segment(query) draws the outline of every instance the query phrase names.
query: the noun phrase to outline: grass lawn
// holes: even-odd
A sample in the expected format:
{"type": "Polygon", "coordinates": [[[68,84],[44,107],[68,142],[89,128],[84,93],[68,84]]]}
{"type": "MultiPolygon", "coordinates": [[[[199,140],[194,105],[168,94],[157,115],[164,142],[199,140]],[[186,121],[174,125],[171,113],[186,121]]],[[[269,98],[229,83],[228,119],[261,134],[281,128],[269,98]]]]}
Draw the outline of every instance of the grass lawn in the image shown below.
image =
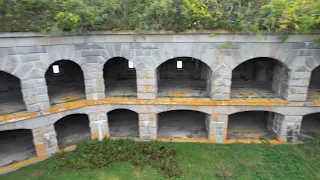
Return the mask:
{"type": "Polygon", "coordinates": [[[64,168],[53,171],[46,171],[44,167],[50,163],[50,159],[40,163],[32,165],[4,175],[0,177],[1,180],[49,180],[53,179],[66,180],[82,180],[95,179],[102,180],[106,179],[115,180],[122,180],[141,179],[146,180],[177,179],[188,179],[193,180],[198,179],[205,180],[224,179],[247,180],[272,179],[279,180],[283,179],[290,180],[320,180],[320,138],[318,135],[316,138],[304,144],[296,145],[280,145],[258,144],[235,144],[227,145],[209,144],[187,143],[159,143],[162,145],[174,148],[177,152],[177,157],[181,171],[181,175],[177,177],[168,178],[165,173],[159,171],[148,165],[141,167],[134,166],[128,162],[116,162],[106,168],[100,168],[92,170],[75,170],[64,168]]]}

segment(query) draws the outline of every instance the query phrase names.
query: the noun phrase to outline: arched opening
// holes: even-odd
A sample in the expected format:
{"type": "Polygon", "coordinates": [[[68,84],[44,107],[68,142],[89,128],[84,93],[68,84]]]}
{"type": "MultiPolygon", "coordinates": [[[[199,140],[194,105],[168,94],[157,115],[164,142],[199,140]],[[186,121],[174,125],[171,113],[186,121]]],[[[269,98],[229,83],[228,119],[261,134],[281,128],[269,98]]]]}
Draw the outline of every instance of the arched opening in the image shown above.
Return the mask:
{"type": "Polygon", "coordinates": [[[263,57],[259,58],[255,58],[244,62],[239,65],[232,71],[232,75],[231,96],[233,98],[283,98],[287,86],[288,76],[288,68],[284,64],[277,60],[270,58],[266,58],[263,57]]]}
{"type": "Polygon", "coordinates": [[[49,100],[52,105],[57,104],[84,99],[85,99],[85,89],[83,72],[80,66],[74,62],[69,60],[61,60],[52,64],[45,73],[46,83],[47,81],[49,100]]]}
{"type": "Polygon", "coordinates": [[[64,117],[57,121],[54,125],[57,136],[57,139],[59,148],[64,148],[68,146],[73,145],[80,141],[84,140],[88,140],[91,139],[91,133],[90,129],[88,116],[84,114],[73,114],[64,117]]]}
{"type": "Polygon", "coordinates": [[[313,113],[315,114],[311,114],[304,116],[302,120],[300,133],[303,134],[320,134],[320,113],[313,113]]]}
{"type": "Polygon", "coordinates": [[[159,113],[158,116],[158,138],[206,138],[208,137],[206,125],[205,121],[206,121],[208,115],[204,113],[190,110],[172,110],[174,111],[170,111],[159,113]]]}
{"type": "Polygon", "coordinates": [[[31,130],[23,129],[19,129],[17,130],[0,131],[0,142],[1,146],[0,151],[0,167],[2,166],[6,166],[14,163],[28,159],[32,157],[36,157],[36,151],[33,142],[33,136],[31,130]]]}
{"type": "Polygon", "coordinates": [[[23,111],[27,110],[26,109],[23,99],[23,96],[21,90],[21,86],[19,78],[16,77],[8,73],[1,71],[0,72],[0,115],[2,115],[23,111]]]}
{"type": "Polygon", "coordinates": [[[266,111],[248,111],[244,112],[241,112],[230,115],[229,116],[227,134],[227,139],[275,139],[275,133],[284,116],[277,113],[270,112],[266,111]]]}
{"type": "Polygon", "coordinates": [[[139,118],[137,113],[133,111],[125,109],[117,109],[107,113],[108,119],[109,128],[110,136],[115,137],[139,137],[139,118]]]}
{"type": "Polygon", "coordinates": [[[134,67],[132,62],[127,60],[127,59],[120,57],[116,57],[107,61],[104,66],[103,73],[105,85],[106,96],[109,97],[136,97],[137,95],[136,71],[134,67]]]}
{"type": "Polygon", "coordinates": [[[180,57],[171,59],[161,64],[157,69],[158,93],[157,92],[158,97],[209,97],[211,89],[211,82],[212,72],[209,66],[199,60],[189,57],[180,57]]]}
{"type": "Polygon", "coordinates": [[[319,66],[312,71],[309,85],[308,92],[308,101],[311,101],[320,99],[320,77],[319,79],[320,75],[320,66],[319,66]]]}

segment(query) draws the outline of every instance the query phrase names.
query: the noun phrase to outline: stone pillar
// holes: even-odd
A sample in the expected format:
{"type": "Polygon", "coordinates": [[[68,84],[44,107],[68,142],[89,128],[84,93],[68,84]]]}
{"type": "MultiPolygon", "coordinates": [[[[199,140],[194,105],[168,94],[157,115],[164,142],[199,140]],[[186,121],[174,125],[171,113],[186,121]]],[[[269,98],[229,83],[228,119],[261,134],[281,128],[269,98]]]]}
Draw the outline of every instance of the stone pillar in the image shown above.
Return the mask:
{"type": "MultiPolygon", "coordinates": [[[[105,86],[104,82],[103,75],[102,65],[98,63],[92,63],[86,63],[86,66],[84,72],[85,85],[86,99],[89,100],[93,100],[104,99],[105,97],[105,86]]],[[[101,57],[97,57],[93,56],[94,57],[86,57],[86,61],[88,62],[89,61],[90,62],[90,59],[93,59],[93,62],[95,59],[99,59],[101,57]]]]}
{"type": "Polygon", "coordinates": [[[156,140],[157,136],[158,124],[157,115],[155,114],[139,114],[139,132],[140,140],[146,141],[155,140],[156,140]]]}
{"type": "Polygon", "coordinates": [[[89,116],[91,132],[92,139],[95,140],[95,139],[102,140],[110,136],[109,131],[109,129],[107,115],[105,112],[93,112],[95,113],[90,113],[89,116]]]}
{"type": "Polygon", "coordinates": [[[284,98],[286,92],[288,80],[288,69],[285,67],[280,65],[276,65],[274,69],[273,76],[272,86],[272,90],[278,97],[283,98],[284,98]]]}
{"type": "Polygon", "coordinates": [[[206,126],[208,135],[208,139],[216,143],[224,143],[226,139],[227,135],[228,116],[229,115],[207,115],[206,118],[206,126]]]}
{"type": "Polygon", "coordinates": [[[28,112],[36,112],[44,110],[50,108],[49,98],[48,93],[48,89],[47,87],[45,78],[40,78],[36,79],[27,79],[21,80],[21,87],[24,101],[28,112]]]}
{"type": "Polygon", "coordinates": [[[210,80],[211,80],[211,91],[210,96],[212,100],[230,100],[231,82],[232,75],[232,71],[230,69],[226,68],[219,68],[212,73],[213,75],[210,80]]]}
{"type": "Polygon", "coordinates": [[[33,139],[38,159],[39,158],[43,158],[48,157],[53,154],[57,152],[58,148],[56,134],[53,124],[49,124],[38,128],[32,129],[33,139]]]}
{"type": "Polygon", "coordinates": [[[301,124],[303,116],[284,116],[279,114],[275,114],[273,121],[273,130],[276,134],[277,139],[280,141],[289,143],[293,143],[298,141],[298,136],[300,132],[301,124]]]}
{"type": "Polygon", "coordinates": [[[285,95],[285,100],[290,101],[294,101],[301,102],[306,101],[307,97],[309,83],[311,76],[311,72],[299,72],[289,71],[288,77],[288,81],[286,90],[285,95]]]}
{"type": "Polygon", "coordinates": [[[157,93],[157,74],[156,70],[154,71],[149,70],[146,70],[142,71],[137,71],[137,93],[138,99],[156,99],[157,93]]]}

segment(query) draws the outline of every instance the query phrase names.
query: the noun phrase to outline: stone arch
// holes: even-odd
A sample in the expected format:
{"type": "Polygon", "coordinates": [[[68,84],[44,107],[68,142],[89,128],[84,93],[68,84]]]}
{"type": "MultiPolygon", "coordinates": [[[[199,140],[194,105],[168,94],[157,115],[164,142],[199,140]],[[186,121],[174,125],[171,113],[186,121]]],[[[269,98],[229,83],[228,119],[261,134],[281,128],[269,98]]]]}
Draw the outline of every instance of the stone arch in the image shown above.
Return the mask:
{"type": "Polygon", "coordinates": [[[59,60],[61,61],[56,61],[49,66],[45,73],[45,78],[48,89],[49,100],[51,104],[58,104],[70,101],[76,101],[74,100],[84,99],[86,95],[85,92],[85,81],[83,69],[82,70],[81,66],[73,61],[67,60],[59,60]]]}
{"type": "Polygon", "coordinates": [[[103,75],[106,94],[107,97],[132,96],[137,96],[137,71],[132,61],[122,57],[114,57],[110,59],[103,65],[103,75]]]}
{"type": "Polygon", "coordinates": [[[178,97],[210,97],[213,75],[212,69],[207,64],[200,60],[192,57],[184,56],[180,56],[166,61],[159,65],[156,69],[158,85],[158,91],[157,95],[163,97],[169,96],[178,97]]]}
{"type": "Polygon", "coordinates": [[[314,112],[316,113],[312,113],[304,115],[302,119],[301,124],[300,132],[303,134],[310,134],[308,133],[316,134],[320,134],[320,112],[314,112]]]}
{"type": "Polygon", "coordinates": [[[231,91],[231,97],[236,98],[284,98],[286,93],[287,84],[289,79],[289,70],[287,65],[277,59],[266,57],[259,57],[257,58],[249,59],[236,66],[232,68],[231,91]],[[251,95],[245,95],[249,93],[251,95]]]}
{"type": "Polygon", "coordinates": [[[78,113],[80,114],[73,114],[67,115],[62,118],[58,120],[54,123],[54,127],[57,135],[58,144],[59,148],[63,148],[68,146],[73,145],[79,141],[91,139],[91,135],[90,122],[88,115],[86,114],[78,113]]]}
{"type": "Polygon", "coordinates": [[[208,138],[209,128],[211,121],[211,115],[199,111],[193,110],[183,110],[176,110],[164,111],[157,114],[158,138],[208,138]]]}
{"type": "Polygon", "coordinates": [[[134,111],[128,109],[122,108],[118,108],[112,110],[107,113],[108,124],[110,135],[110,136],[115,137],[139,137],[139,114],[134,111]]]}
{"type": "Polygon", "coordinates": [[[278,130],[284,118],[285,117],[281,114],[266,110],[252,110],[248,111],[242,111],[233,113],[228,115],[227,139],[258,139],[262,138],[267,139],[276,139],[275,134],[278,130]]]}
{"type": "Polygon", "coordinates": [[[226,115],[232,115],[238,113],[244,112],[259,111],[271,112],[276,113],[281,115],[285,115],[281,112],[282,111],[276,108],[267,107],[263,106],[250,106],[248,110],[248,107],[237,108],[233,108],[227,111],[229,113],[226,115]]]}
{"type": "Polygon", "coordinates": [[[17,112],[24,111],[26,110],[26,106],[24,100],[22,89],[21,80],[17,77],[16,76],[11,74],[4,71],[0,71],[0,115],[6,114],[9,113],[13,113],[17,112]]]}
{"type": "Polygon", "coordinates": [[[32,157],[36,157],[36,150],[35,146],[33,142],[33,135],[31,130],[29,129],[16,129],[14,130],[10,130],[0,131],[0,141],[1,145],[0,154],[1,157],[0,166],[6,166],[16,162],[31,158],[32,157]]]}

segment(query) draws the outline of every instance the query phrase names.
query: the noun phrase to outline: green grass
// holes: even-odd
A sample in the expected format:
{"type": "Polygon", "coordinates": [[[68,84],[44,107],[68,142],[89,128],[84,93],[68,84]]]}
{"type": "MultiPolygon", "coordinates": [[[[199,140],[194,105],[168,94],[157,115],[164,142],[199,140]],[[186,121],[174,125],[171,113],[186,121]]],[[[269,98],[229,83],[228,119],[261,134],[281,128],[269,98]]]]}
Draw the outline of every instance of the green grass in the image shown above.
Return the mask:
{"type": "Polygon", "coordinates": [[[130,161],[124,161],[116,162],[105,168],[101,168],[88,170],[75,170],[71,168],[62,168],[52,171],[45,167],[54,161],[50,159],[40,163],[23,168],[0,177],[1,180],[35,180],[49,180],[53,179],[66,180],[80,180],[95,179],[102,180],[106,179],[115,180],[141,179],[146,180],[177,179],[191,179],[212,180],[216,179],[255,180],[265,179],[276,180],[320,180],[320,138],[318,135],[315,139],[300,145],[281,145],[259,144],[236,144],[226,145],[208,144],[186,143],[144,143],[153,146],[159,147],[163,146],[176,149],[177,153],[177,157],[169,157],[180,160],[176,168],[182,170],[181,175],[170,178],[163,172],[148,163],[143,166],[134,166],[130,161]]]}

